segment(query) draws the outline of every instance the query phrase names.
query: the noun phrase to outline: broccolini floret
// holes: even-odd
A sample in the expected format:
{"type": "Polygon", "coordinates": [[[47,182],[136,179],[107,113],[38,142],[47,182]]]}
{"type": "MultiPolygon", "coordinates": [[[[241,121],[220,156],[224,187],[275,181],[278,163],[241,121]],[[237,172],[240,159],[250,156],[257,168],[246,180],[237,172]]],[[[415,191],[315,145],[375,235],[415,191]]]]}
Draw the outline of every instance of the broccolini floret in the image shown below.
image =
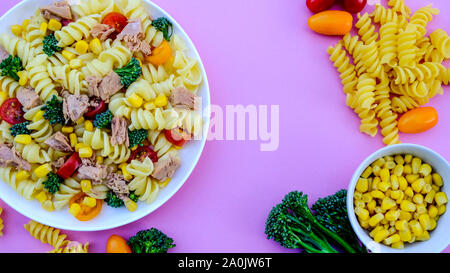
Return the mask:
{"type": "Polygon", "coordinates": [[[169,249],[175,247],[173,239],[169,237],[165,234],[159,230],[155,228],[150,229],[138,231],[136,235],[130,238],[127,242],[131,249],[133,253],[167,253],[169,249]]]}
{"type": "Polygon", "coordinates": [[[132,131],[128,130],[129,143],[129,147],[130,149],[138,145],[141,146],[143,145],[143,141],[147,138],[148,134],[148,131],[145,129],[140,129],[138,130],[134,130],[132,131]]]}
{"type": "Polygon", "coordinates": [[[62,48],[57,46],[58,42],[55,37],[53,33],[45,37],[43,41],[43,51],[50,57],[56,52],[58,52],[62,50],[62,48]]]}
{"type": "Polygon", "coordinates": [[[166,18],[165,17],[161,17],[152,21],[152,24],[157,30],[162,32],[165,40],[170,41],[171,38],[173,34],[173,26],[171,22],[166,18]]]}
{"type": "Polygon", "coordinates": [[[105,201],[107,204],[108,205],[114,208],[118,208],[124,206],[124,204],[123,200],[118,197],[113,191],[108,191],[106,196],[105,201]]]}
{"type": "Polygon", "coordinates": [[[137,202],[138,202],[139,195],[135,194],[134,190],[133,192],[132,190],[129,195],[129,197],[132,201],[137,202]]]}
{"type": "Polygon", "coordinates": [[[347,191],[343,189],[332,195],[328,196],[324,198],[319,198],[312,206],[314,213],[315,218],[324,226],[333,232],[337,234],[349,243],[354,248],[362,252],[367,252],[367,250],[362,246],[352,228],[348,216],[346,202],[347,195],[347,191]]]}
{"type": "Polygon", "coordinates": [[[104,112],[96,115],[93,124],[96,127],[100,129],[103,128],[110,129],[111,127],[111,122],[113,118],[113,116],[109,109],[108,110],[104,112]]]}
{"type": "Polygon", "coordinates": [[[336,244],[343,250],[352,253],[358,252],[354,248],[341,237],[325,227],[315,218],[308,206],[308,200],[307,196],[300,192],[294,191],[286,195],[280,204],[276,205],[271,211],[266,221],[266,228],[265,232],[268,239],[273,239],[278,242],[284,247],[296,249],[298,248],[310,253],[338,253],[340,250],[331,245],[336,244]]]}
{"type": "Polygon", "coordinates": [[[129,63],[125,66],[121,68],[114,70],[114,72],[118,74],[120,76],[121,80],[121,84],[126,88],[127,88],[141,76],[142,72],[142,70],[139,62],[136,58],[132,58],[129,63]]]}
{"type": "Polygon", "coordinates": [[[1,75],[2,76],[8,76],[12,78],[17,81],[19,81],[19,77],[17,74],[19,71],[23,70],[22,63],[20,58],[16,56],[9,55],[9,57],[3,60],[0,64],[0,69],[2,70],[1,75]]]}
{"type": "Polygon", "coordinates": [[[46,102],[46,105],[45,105],[40,109],[45,111],[44,116],[45,119],[49,120],[50,124],[60,123],[61,124],[65,126],[66,122],[63,111],[63,102],[58,99],[56,95],[53,95],[51,99],[46,102]]]}
{"type": "Polygon", "coordinates": [[[32,133],[31,132],[27,127],[28,124],[29,126],[29,121],[25,121],[25,122],[13,125],[9,129],[11,133],[12,136],[14,137],[18,135],[22,135],[24,134],[28,135],[32,133]]]}
{"type": "Polygon", "coordinates": [[[59,190],[60,186],[60,185],[63,181],[63,179],[56,174],[52,172],[51,172],[47,174],[47,180],[43,182],[45,190],[46,188],[48,192],[54,194],[59,190]]]}

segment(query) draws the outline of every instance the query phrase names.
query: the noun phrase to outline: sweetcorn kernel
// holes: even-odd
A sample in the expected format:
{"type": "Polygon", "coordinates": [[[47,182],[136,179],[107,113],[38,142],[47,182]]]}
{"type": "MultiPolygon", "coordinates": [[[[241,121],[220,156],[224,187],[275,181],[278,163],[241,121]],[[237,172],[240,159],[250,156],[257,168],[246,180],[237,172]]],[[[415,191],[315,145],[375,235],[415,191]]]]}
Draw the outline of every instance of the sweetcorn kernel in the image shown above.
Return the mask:
{"type": "Polygon", "coordinates": [[[41,203],[45,201],[46,199],[47,201],[47,196],[45,192],[46,191],[41,191],[37,194],[36,194],[35,198],[41,203]]]}
{"type": "Polygon", "coordinates": [[[75,133],[71,133],[70,135],[69,133],[69,138],[71,147],[76,147],[74,146],[78,143],[78,139],[76,134],[75,133]]]}
{"type": "Polygon", "coordinates": [[[69,61],[75,59],[76,57],[77,56],[73,53],[67,50],[63,50],[61,53],[63,57],[69,61]]]}
{"type": "Polygon", "coordinates": [[[21,36],[23,29],[24,28],[20,25],[13,25],[12,27],[11,25],[11,30],[12,34],[16,35],[17,36],[21,36]]]}
{"type": "Polygon", "coordinates": [[[130,104],[132,106],[136,108],[138,108],[142,105],[143,101],[143,98],[136,94],[137,93],[132,93],[128,98],[127,96],[127,100],[130,104]]]}
{"type": "Polygon", "coordinates": [[[413,203],[407,200],[403,200],[400,205],[400,208],[405,211],[408,212],[414,212],[416,209],[416,205],[413,203]]]}
{"type": "Polygon", "coordinates": [[[73,133],[74,129],[72,126],[63,126],[61,129],[62,132],[65,133],[73,133]]]}
{"type": "Polygon", "coordinates": [[[94,53],[94,54],[98,54],[103,50],[102,47],[100,40],[97,38],[95,38],[90,41],[89,46],[90,51],[94,53]]]}
{"type": "Polygon", "coordinates": [[[372,173],[372,167],[370,166],[368,166],[361,175],[362,178],[368,178],[372,173]]]}
{"type": "Polygon", "coordinates": [[[44,177],[52,170],[51,166],[47,163],[38,167],[34,170],[34,174],[39,178],[43,178],[44,177]]]}
{"type": "Polygon", "coordinates": [[[401,241],[393,243],[392,243],[391,247],[395,249],[404,249],[404,243],[401,241]]]}
{"type": "Polygon", "coordinates": [[[40,26],[40,31],[42,35],[46,35],[48,27],[48,26],[47,22],[42,22],[40,26]]]}
{"type": "Polygon", "coordinates": [[[91,147],[83,147],[79,149],[78,154],[79,152],[79,157],[82,158],[88,158],[92,157],[93,153],[93,151],[91,147]]]}
{"type": "Polygon", "coordinates": [[[87,131],[91,131],[91,133],[94,129],[93,123],[89,120],[86,120],[84,124],[85,124],[85,130],[87,131]]]}
{"type": "Polygon", "coordinates": [[[77,143],[75,146],[75,151],[78,152],[79,152],[80,149],[84,147],[85,147],[84,143],[77,143]]]}
{"type": "Polygon", "coordinates": [[[440,206],[446,204],[448,201],[448,199],[445,192],[440,192],[436,193],[434,198],[437,205],[438,206],[440,206]]]}
{"type": "Polygon", "coordinates": [[[389,234],[389,232],[385,229],[383,229],[381,230],[376,233],[375,233],[374,237],[374,241],[376,242],[380,242],[384,240],[389,234]]]}
{"type": "Polygon", "coordinates": [[[90,180],[86,180],[84,179],[80,181],[81,188],[84,193],[86,193],[90,192],[92,188],[92,184],[90,180]]]}
{"type": "Polygon", "coordinates": [[[361,220],[365,220],[369,219],[369,211],[365,209],[360,207],[356,207],[355,209],[355,213],[361,220]]]}
{"type": "Polygon", "coordinates": [[[436,217],[438,214],[438,209],[437,207],[432,205],[432,207],[431,205],[428,209],[428,215],[432,218],[436,217]]]}
{"type": "Polygon", "coordinates": [[[16,175],[15,179],[18,181],[20,181],[26,179],[30,176],[29,173],[23,170],[19,171],[16,175]]]}
{"type": "Polygon", "coordinates": [[[437,173],[434,173],[432,176],[433,182],[435,185],[441,187],[443,185],[443,181],[441,176],[437,173]]]}
{"type": "Polygon", "coordinates": [[[33,117],[32,120],[33,122],[37,122],[43,119],[44,117],[45,112],[43,110],[39,110],[33,117]]]}
{"type": "Polygon", "coordinates": [[[52,18],[52,19],[49,20],[48,25],[48,29],[52,31],[57,31],[61,29],[62,27],[62,26],[61,22],[58,21],[52,18]]]}
{"type": "Polygon", "coordinates": [[[397,243],[401,241],[399,234],[395,234],[391,235],[391,236],[387,238],[383,241],[385,245],[391,245],[397,243]]]}
{"type": "Polygon", "coordinates": [[[92,208],[96,206],[97,202],[95,198],[89,197],[85,197],[82,202],[82,204],[92,208]]]}
{"type": "Polygon", "coordinates": [[[127,209],[131,212],[133,212],[137,210],[137,206],[136,202],[132,201],[134,200],[128,199],[129,200],[125,201],[125,205],[127,209]]]}
{"type": "Polygon", "coordinates": [[[168,100],[166,96],[163,94],[161,94],[155,98],[154,103],[156,107],[163,107],[167,105],[168,104],[168,100]]]}
{"type": "Polygon", "coordinates": [[[382,213],[378,213],[376,214],[370,218],[369,223],[370,226],[374,227],[378,225],[378,223],[379,223],[384,219],[384,215],[382,213]]]}
{"type": "Polygon", "coordinates": [[[367,179],[363,178],[359,178],[361,179],[358,179],[358,181],[356,185],[356,190],[361,193],[365,193],[368,189],[369,184],[367,179]]]}
{"type": "Polygon", "coordinates": [[[26,145],[31,143],[32,141],[32,139],[30,135],[22,134],[20,135],[16,135],[14,138],[14,142],[26,145]]]}
{"type": "Polygon", "coordinates": [[[73,203],[70,207],[69,212],[71,215],[76,216],[80,213],[81,209],[81,206],[79,204],[75,203],[73,203]]]}
{"type": "Polygon", "coordinates": [[[81,40],[75,43],[75,50],[80,54],[84,54],[88,51],[89,47],[89,45],[86,41],[82,40],[81,40]]]}

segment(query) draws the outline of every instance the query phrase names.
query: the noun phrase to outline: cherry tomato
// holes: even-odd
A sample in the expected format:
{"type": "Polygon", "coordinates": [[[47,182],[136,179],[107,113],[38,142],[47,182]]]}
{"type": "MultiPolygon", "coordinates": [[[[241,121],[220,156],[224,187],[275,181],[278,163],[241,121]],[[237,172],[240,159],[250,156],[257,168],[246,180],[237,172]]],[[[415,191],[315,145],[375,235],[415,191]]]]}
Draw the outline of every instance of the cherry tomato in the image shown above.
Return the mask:
{"type": "Polygon", "coordinates": [[[136,149],[137,150],[132,151],[132,152],[129,158],[128,163],[132,161],[130,160],[138,160],[142,162],[145,158],[145,157],[149,157],[152,161],[152,162],[156,162],[158,161],[158,157],[156,152],[149,146],[141,146],[136,149]]]}
{"type": "Polygon", "coordinates": [[[61,22],[62,25],[65,26],[66,26],[73,22],[73,20],[67,19],[62,19],[61,22]]]}
{"type": "Polygon", "coordinates": [[[25,122],[25,120],[23,116],[24,114],[23,107],[17,98],[12,98],[5,100],[1,106],[0,107],[0,118],[13,125],[16,124],[20,123],[25,122]]]}
{"type": "Polygon", "coordinates": [[[316,13],[325,10],[329,9],[334,4],[335,0],[307,0],[306,3],[307,6],[311,12],[316,13]]]}
{"type": "Polygon", "coordinates": [[[126,240],[120,236],[118,235],[111,235],[108,239],[106,248],[106,252],[109,253],[132,253],[131,249],[126,242],[126,240]]]}
{"type": "Polygon", "coordinates": [[[367,4],[367,0],[344,0],[344,9],[349,12],[352,13],[357,13],[361,11],[366,5],[367,4]]]}
{"type": "Polygon", "coordinates": [[[98,114],[106,111],[107,109],[107,104],[102,100],[98,97],[93,97],[90,99],[94,101],[98,104],[97,105],[96,107],[89,107],[88,112],[84,114],[85,116],[86,117],[92,119],[98,114]]]}
{"type": "Polygon", "coordinates": [[[81,160],[77,152],[74,152],[69,158],[60,168],[57,172],[57,175],[64,179],[67,179],[73,175],[73,174],[78,168],[81,164],[81,160]]]}
{"type": "Polygon", "coordinates": [[[172,50],[169,43],[165,39],[161,44],[161,45],[157,47],[153,50],[151,55],[145,57],[145,60],[156,66],[162,65],[169,61],[172,55],[172,50]]]}
{"type": "Polygon", "coordinates": [[[111,27],[115,28],[116,32],[114,33],[119,34],[128,23],[128,21],[127,17],[122,14],[118,12],[110,12],[103,18],[102,23],[102,24],[106,24],[110,26],[111,27]]]}
{"type": "Polygon", "coordinates": [[[422,108],[417,108],[409,111],[402,115],[398,123],[398,127],[401,132],[406,133],[420,133],[428,130],[432,128],[437,124],[438,120],[438,115],[436,110],[432,107],[420,107],[422,108]]]}
{"type": "Polygon", "coordinates": [[[165,136],[167,140],[176,146],[182,147],[180,146],[182,146],[188,141],[191,139],[191,135],[182,129],[180,128],[174,128],[176,129],[168,130],[164,130],[165,136]]]}
{"type": "Polygon", "coordinates": [[[308,26],[314,31],[321,34],[328,35],[344,35],[350,31],[352,27],[353,23],[353,17],[349,12],[336,10],[326,10],[313,15],[308,20],[308,26]]]}
{"type": "Polygon", "coordinates": [[[99,199],[96,200],[96,206],[94,207],[90,207],[83,204],[82,203],[85,197],[87,197],[86,193],[82,192],[80,192],[72,197],[69,201],[69,208],[72,204],[76,203],[80,205],[81,209],[81,210],[77,216],[74,216],[80,221],[88,221],[96,217],[100,212],[102,208],[102,206],[103,200],[99,199]]]}

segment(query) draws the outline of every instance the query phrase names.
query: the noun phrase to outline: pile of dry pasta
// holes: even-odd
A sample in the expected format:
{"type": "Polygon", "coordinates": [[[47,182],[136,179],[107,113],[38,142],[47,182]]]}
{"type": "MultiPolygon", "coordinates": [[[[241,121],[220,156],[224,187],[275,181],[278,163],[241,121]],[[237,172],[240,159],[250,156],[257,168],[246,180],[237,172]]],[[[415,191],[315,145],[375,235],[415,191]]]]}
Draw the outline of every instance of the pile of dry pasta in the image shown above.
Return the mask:
{"type": "Polygon", "coordinates": [[[388,3],[389,9],[377,3],[375,10],[371,13],[358,14],[358,20],[355,25],[358,35],[346,34],[340,42],[326,51],[330,54],[330,59],[339,72],[344,91],[347,97],[347,106],[351,107],[361,120],[360,131],[374,137],[377,133],[379,124],[384,144],[389,145],[400,143],[399,138],[397,124],[398,115],[426,104],[432,98],[439,94],[443,94],[443,85],[450,85],[450,69],[444,66],[443,61],[450,59],[450,38],[446,31],[438,28],[427,36],[427,25],[439,11],[430,4],[412,13],[410,8],[406,5],[404,0],[390,0],[388,3]],[[380,26],[376,32],[376,24],[380,26]]]}

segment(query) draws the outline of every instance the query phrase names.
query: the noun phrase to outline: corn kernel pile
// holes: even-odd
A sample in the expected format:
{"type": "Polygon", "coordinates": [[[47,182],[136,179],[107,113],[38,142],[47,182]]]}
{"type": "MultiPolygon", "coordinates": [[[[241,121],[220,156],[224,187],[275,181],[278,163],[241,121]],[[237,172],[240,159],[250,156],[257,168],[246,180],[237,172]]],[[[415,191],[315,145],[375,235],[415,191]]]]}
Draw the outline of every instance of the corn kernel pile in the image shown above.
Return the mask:
{"type": "Polygon", "coordinates": [[[433,171],[432,167],[419,158],[409,155],[403,155],[387,156],[376,160],[362,173],[356,185],[354,196],[355,213],[362,228],[370,231],[369,234],[374,241],[399,249],[403,248],[405,243],[412,243],[416,241],[424,241],[430,238],[429,232],[435,229],[440,216],[445,213],[448,200],[446,194],[440,190],[443,185],[442,177],[433,171]]]}

